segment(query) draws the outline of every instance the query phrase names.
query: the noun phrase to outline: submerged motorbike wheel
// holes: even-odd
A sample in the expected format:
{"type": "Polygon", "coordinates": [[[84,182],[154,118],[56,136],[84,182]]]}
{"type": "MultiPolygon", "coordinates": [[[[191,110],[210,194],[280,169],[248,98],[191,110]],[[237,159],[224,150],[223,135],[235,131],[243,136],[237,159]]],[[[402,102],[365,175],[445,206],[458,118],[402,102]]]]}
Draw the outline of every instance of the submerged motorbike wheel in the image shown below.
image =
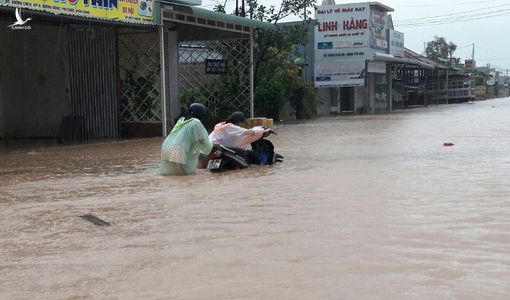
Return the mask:
{"type": "Polygon", "coordinates": [[[207,169],[212,172],[219,172],[227,170],[232,170],[244,168],[248,167],[249,163],[244,157],[239,154],[234,150],[223,146],[216,149],[220,154],[216,157],[210,159],[207,165],[207,169]]]}
{"type": "Polygon", "coordinates": [[[274,146],[269,140],[263,139],[261,139],[251,144],[252,148],[252,150],[260,156],[265,158],[261,159],[261,164],[272,164],[276,162],[282,162],[283,160],[283,156],[275,152],[274,151],[274,146]]]}

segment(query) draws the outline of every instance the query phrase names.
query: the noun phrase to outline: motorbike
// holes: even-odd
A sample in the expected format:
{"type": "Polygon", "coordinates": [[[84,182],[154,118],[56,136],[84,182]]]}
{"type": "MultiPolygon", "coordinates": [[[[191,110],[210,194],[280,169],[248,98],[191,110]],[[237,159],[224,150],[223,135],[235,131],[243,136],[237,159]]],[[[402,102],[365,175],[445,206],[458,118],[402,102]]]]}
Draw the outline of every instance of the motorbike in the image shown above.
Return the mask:
{"type": "MultiPolygon", "coordinates": [[[[274,145],[268,140],[263,137],[262,138],[252,143],[251,144],[252,149],[248,150],[226,147],[222,145],[214,145],[209,158],[206,169],[212,172],[220,172],[228,170],[233,170],[247,168],[250,164],[265,165],[270,165],[279,162],[283,162],[284,157],[274,151],[274,145]]],[[[271,134],[276,134],[272,130],[271,134]]]]}

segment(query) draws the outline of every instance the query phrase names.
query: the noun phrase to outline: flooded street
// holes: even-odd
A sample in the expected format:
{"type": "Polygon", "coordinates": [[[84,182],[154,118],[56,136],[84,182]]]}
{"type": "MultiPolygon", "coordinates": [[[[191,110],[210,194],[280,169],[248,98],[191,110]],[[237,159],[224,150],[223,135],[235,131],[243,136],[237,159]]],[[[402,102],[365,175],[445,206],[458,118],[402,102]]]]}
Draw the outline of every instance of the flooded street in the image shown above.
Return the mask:
{"type": "Polygon", "coordinates": [[[255,166],[245,170],[213,175],[201,169],[196,175],[185,177],[165,177],[156,175],[162,138],[109,143],[41,148],[0,154],[0,299],[508,299],[510,290],[510,98],[467,104],[422,108],[382,115],[326,118],[275,127],[278,135],[270,137],[279,153],[285,155],[285,162],[274,166],[255,166]],[[96,226],[80,217],[88,213],[109,222],[112,226],[96,226]],[[447,142],[454,143],[452,147],[442,146],[447,142]]]}

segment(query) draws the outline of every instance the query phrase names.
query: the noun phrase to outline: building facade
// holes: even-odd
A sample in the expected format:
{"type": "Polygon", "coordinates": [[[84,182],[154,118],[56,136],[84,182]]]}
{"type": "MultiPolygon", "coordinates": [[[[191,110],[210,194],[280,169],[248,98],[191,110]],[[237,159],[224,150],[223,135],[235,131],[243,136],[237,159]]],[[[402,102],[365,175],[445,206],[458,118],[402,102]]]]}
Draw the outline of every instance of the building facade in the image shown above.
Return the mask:
{"type": "Polygon", "coordinates": [[[474,79],[469,75],[455,67],[444,65],[405,48],[405,38],[403,33],[395,30],[391,16],[393,9],[378,2],[366,2],[337,5],[331,4],[318,6],[315,12],[316,22],[311,43],[313,47],[307,55],[312,66],[313,79],[322,103],[318,110],[319,114],[355,114],[389,112],[395,109],[444,103],[462,102],[474,99],[474,79]]]}
{"type": "Polygon", "coordinates": [[[105,1],[87,0],[52,1],[50,6],[45,0],[0,0],[0,139],[21,138],[55,138],[61,141],[116,139],[124,137],[165,135],[181,111],[183,93],[196,90],[212,109],[219,92],[203,84],[223,75],[213,64],[223,65],[225,70],[236,71],[243,79],[242,93],[233,101],[248,113],[253,112],[253,71],[250,64],[254,28],[272,29],[274,25],[197,8],[201,0],[171,0],[165,1],[139,0],[109,0],[105,1]],[[132,134],[140,127],[140,134],[132,134]]]}
{"type": "Polygon", "coordinates": [[[86,0],[54,1],[30,0],[24,1],[4,0],[0,7],[0,116],[0,138],[38,138],[115,139],[121,136],[121,104],[120,59],[123,54],[119,47],[123,33],[132,31],[143,32],[157,32],[158,20],[154,11],[156,7],[151,0],[134,1],[116,0],[106,1],[86,0]]]}
{"type": "Polygon", "coordinates": [[[391,90],[388,78],[389,72],[386,62],[377,59],[377,54],[388,54],[389,50],[388,35],[388,15],[393,9],[377,2],[366,2],[337,5],[322,5],[316,8],[315,15],[317,20],[314,33],[314,82],[319,94],[325,105],[319,109],[321,113],[373,113],[390,109],[391,90]]]}

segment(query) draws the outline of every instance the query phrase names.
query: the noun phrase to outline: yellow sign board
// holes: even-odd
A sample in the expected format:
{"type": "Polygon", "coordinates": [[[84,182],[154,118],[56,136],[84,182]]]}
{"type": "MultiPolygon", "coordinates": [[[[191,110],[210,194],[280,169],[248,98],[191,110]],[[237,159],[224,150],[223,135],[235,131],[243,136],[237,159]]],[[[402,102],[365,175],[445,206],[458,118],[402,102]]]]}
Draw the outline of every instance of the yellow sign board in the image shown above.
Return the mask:
{"type": "Polygon", "coordinates": [[[142,24],[154,24],[153,9],[153,0],[3,0],[1,3],[8,6],[15,7],[25,8],[59,14],[69,15],[90,18],[94,18],[142,24]]]}

